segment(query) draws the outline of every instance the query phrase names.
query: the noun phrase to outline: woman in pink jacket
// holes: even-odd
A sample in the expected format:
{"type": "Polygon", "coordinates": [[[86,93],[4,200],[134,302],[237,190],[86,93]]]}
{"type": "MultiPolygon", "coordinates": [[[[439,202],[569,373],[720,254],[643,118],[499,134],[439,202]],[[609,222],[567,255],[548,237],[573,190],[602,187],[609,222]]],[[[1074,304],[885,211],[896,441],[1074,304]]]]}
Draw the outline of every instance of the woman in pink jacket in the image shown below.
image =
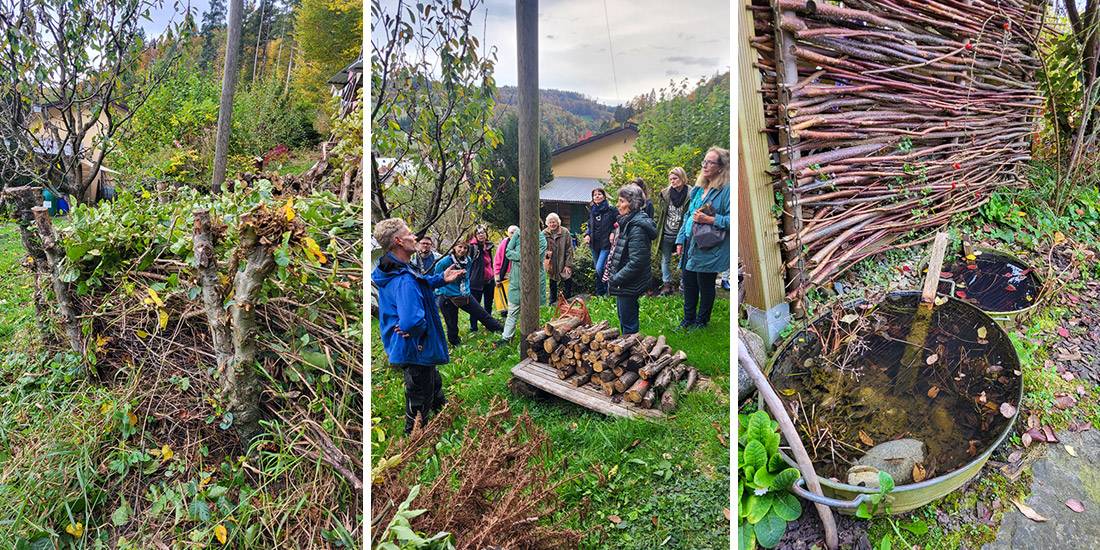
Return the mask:
{"type": "MultiPolygon", "coordinates": [[[[508,279],[511,266],[510,262],[505,255],[505,251],[510,238],[518,231],[518,227],[513,225],[508,228],[506,237],[499,243],[496,249],[493,261],[493,270],[495,281],[498,284],[508,279]]],[[[504,314],[506,316],[506,308],[504,314]]]]}

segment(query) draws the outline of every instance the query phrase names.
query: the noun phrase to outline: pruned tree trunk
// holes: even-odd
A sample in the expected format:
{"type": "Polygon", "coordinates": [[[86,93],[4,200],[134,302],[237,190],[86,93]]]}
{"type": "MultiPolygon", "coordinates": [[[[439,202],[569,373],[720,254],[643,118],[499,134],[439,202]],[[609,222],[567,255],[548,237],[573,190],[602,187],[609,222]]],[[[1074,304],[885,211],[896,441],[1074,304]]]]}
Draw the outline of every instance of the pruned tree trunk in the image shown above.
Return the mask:
{"type": "Polygon", "coordinates": [[[224,372],[233,356],[233,347],[230,335],[229,321],[224,305],[224,292],[218,277],[218,267],[215,249],[215,236],[211,226],[210,214],[208,210],[195,210],[193,237],[195,262],[198,275],[198,282],[202,293],[203,305],[213,342],[219,378],[224,372]]]}
{"type": "Polygon", "coordinates": [[[46,208],[41,206],[32,207],[32,214],[37,226],[41,239],[43,250],[49,263],[50,275],[61,315],[61,325],[68,338],[71,350],[81,356],[85,354],[77,307],[69,284],[61,280],[60,268],[65,255],[61,247],[56,233],[53,227],[46,208]]]}

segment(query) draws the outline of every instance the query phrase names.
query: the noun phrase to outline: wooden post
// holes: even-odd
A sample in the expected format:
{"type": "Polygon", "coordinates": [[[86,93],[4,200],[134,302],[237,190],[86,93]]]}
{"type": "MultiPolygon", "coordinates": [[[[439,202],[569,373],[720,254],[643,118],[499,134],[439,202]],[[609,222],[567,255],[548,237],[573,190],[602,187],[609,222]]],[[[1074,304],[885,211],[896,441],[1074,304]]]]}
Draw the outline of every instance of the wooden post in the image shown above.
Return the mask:
{"type": "Polygon", "coordinates": [[[538,329],[540,291],[538,287],[541,261],[538,251],[539,136],[538,73],[538,0],[516,0],[518,81],[518,136],[520,199],[521,271],[520,332],[521,357],[526,353],[526,336],[538,329]]]}
{"type": "Polygon", "coordinates": [[[223,79],[219,110],[214,164],[211,189],[214,194],[220,193],[226,176],[226,171],[229,137],[231,123],[233,100],[237,81],[241,36],[241,25],[243,6],[243,0],[230,0],[228,17],[226,55],[223,73],[223,79]]]}
{"type": "MultiPolygon", "coordinates": [[[[788,107],[792,99],[792,87],[798,83],[798,73],[797,58],[794,51],[794,36],[788,31],[783,29],[781,24],[784,11],[780,6],[779,0],[771,0],[774,20],[775,38],[775,57],[777,78],[778,108],[777,116],[779,133],[779,150],[780,172],[785,178],[782,187],[782,194],[784,201],[782,220],[784,235],[799,235],[802,229],[802,211],[799,203],[800,195],[793,190],[797,185],[797,175],[789,169],[800,157],[800,152],[796,149],[799,139],[791,135],[790,129],[791,125],[788,107]]],[[[796,242],[797,246],[792,250],[786,251],[784,259],[790,266],[787,271],[788,295],[791,299],[795,316],[800,318],[805,314],[803,300],[805,293],[804,261],[800,243],[796,242]]]]}
{"type": "Polygon", "coordinates": [[[77,313],[77,309],[69,284],[61,280],[60,275],[61,264],[65,256],[53,227],[46,208],[41,206],[32,207],[32,213],[37,226],[45,254],[49,263],[51,279],[61,315],[61,324],[68,338],[71,349],[80,356],[84,355],[83,339],[77,313]]]}
{"type": "Polygon", "coordinates": [[[761,93],[762,84],[760,74],[754,64],[757,54],[748,43],[754,32],[752,15],[748,8],[752,0],[743,0],[739,21],[741,31],[737,36],[739,64],[740,99],[738,103],[738,209],[739,213],[738,234],[738,251],[747,275],[743,284],[750,326],[770,345],[789,322],[789,308],[785,298],[783,265],[781,259],[779,227],[772,213],[774,198],[771,178],[767,172],[770,166],[769,144],[765,132],[765,118],[761,93]]]}

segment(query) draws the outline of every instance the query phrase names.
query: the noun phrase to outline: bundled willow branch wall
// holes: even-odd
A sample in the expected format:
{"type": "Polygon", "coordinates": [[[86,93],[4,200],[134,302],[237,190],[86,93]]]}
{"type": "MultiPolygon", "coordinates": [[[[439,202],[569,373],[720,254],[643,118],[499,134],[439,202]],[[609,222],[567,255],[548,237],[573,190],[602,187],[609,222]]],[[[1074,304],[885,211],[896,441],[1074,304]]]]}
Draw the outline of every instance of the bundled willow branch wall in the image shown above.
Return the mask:
{"type": "Polygon", "coordinates": [[[1043,0],[955,1],[896,0],[831,3],[809,0],[752,0],[755,34],[751,39],[762,75],[765,115],[773,156],[773,183],[782,203],[781,247],[786,265],[788,300],[797,300],[811,287],[828,283],[860,260],[887,250],[920,244],[932,239],[920,233],[946,224],[953,216],[975,211],[998,187],[1023,183],[1023,170],[1030,157],[1031,136],[1043,101],[1037,90],[1036,71],[1041,67],[1034,51],[1045,13],[1043,0]]]}

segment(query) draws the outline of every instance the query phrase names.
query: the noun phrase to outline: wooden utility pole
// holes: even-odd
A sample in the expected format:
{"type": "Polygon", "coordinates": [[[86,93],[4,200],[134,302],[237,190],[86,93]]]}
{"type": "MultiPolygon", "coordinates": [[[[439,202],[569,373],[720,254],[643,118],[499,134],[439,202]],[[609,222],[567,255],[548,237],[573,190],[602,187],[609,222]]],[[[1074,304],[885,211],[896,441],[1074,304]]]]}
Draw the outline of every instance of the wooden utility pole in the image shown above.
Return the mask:
{"type": "Polygon", "coordinates": [[[238,73],[241,36],[241,25],[243,6],[243,0],[230,0],[227,33],[227,41],[222,90],[220,101],[215,154],[211,189],[214,194],[220,193],[226,176],[227,157],[233,102],[238,73]]]}
{"type": "Polygon", "coordinates": [[[538,329],[540,300],[539,277],[542,260],[539,256],[538,221],[539,164],[538,45],[538,0],[516,0],[519,115],[518,120],[518,135],[520,204],[521,266],[520,338],[521,356],[526,353],[526,336],[538,329]]]}

